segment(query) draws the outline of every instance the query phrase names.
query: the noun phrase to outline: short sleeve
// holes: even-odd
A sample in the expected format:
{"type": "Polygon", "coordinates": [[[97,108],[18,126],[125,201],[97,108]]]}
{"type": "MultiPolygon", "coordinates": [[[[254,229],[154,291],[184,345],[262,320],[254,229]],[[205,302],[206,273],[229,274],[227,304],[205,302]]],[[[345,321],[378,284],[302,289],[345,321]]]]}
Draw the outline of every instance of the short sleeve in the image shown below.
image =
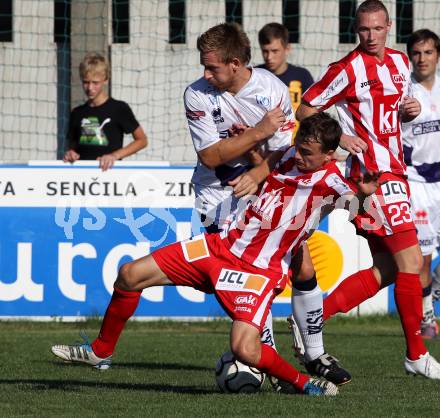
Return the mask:
{"type": "Polygon", "coordinates": [[[185,90],[184,97],[184,101],[186,116],[190,133],[196,153],[212,145],[220,140],[219,134],[210,113],[208,108],[199,94],[189,87],[185,90]]]}
{"type": "Polygon", "coordinates": [[[335,173],[332,173],[326,177],[325,181],[328,187],[329,187],[335,191],[339,196],[347,195],[348,194],[352,194],[353,192],[346,181],[343,177],[335,173]]]}
{"type": "Polygon", "coordinates": [[[324,110],[341,100],[345,98],[350,83],[348,74],[344,64],[339,62],[329,66],[320,77],[303,95],[303,101],[320,110],[324,110]]]}
{"type": "Polygon", "coordinates": [[[135,117],[133,112],[129,105],[125,102],[121,102],[119,118],[120,124],[124,133],[128,134],[132,133],[139,127],[139,123],[135,117]]]}
{"type": "Polygon", "coordinates": [[[269,151],[281,151],[285,150],[290,147],[292,139],[292,131],[295,125],[295,121],[294,112],[291,105],[290,94],[287,87],[280,80],[279,84],[281,88],[277,96],[276,105],[280,106],[284,113],[286,118],[286,123],[282,127],[277,130],[273,136],[268,139],[267,143],[269,151]]]}

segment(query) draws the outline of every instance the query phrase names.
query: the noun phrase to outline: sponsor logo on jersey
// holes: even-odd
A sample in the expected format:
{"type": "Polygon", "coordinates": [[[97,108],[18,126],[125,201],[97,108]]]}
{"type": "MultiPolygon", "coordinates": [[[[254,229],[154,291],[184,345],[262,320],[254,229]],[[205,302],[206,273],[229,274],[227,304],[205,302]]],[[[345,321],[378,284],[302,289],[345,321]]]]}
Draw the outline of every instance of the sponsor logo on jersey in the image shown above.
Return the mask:
{"type": "Polygon", "coordinates": [[[432,239],[419,239],[419,245],[422,247],[429,247],[433,245],[434,243],[434,238],[430,238],[432,239]]]}
{"type": "Polygon", "coordinates": [[[311,183],[311,179],[300,179],[298,182],[299,185],[307,185],[311,183]]]}
{"type": "Polygon", "coordinates": [[[265,108],[269,108],[271,103],[271,102],[270,98],[264,96],[258,95],[255,96],[255,97],[257,104],[258,104],[265,107],[265,108]]]}
{"type": "MultiPolygon", "coordinates": [[[[379,103],[379,130],[381,134],[392,134],[397,132],[398,128],[398,113],[401,97],[398,95],[397,100],[395,96],[389,100],[386,100],[385,103],[379,103]]],[[[386,97],[383,98],[386,99],[386,97]]]]}
{"type": "Polygon", "coordinates": [[[216,108],[211,112],[213,119],[214,123],[217,124],[222,123],[224,122],[224,118],[221,115],[221,110],[220,108],[216,108]]]}
{"type": "Polygon", "coordinates": [[[393,74],[392,77],[394,83],[401,84],[406,81],[405,75],[401,74],[393,74]]]}
{"type": "Polygon", "coordinates": [[[251,308],[244,306],[236,306],[234,309],[235,313],[236,312],[238,311],[251,313],[252,312],[251,308]]]}
{"type": "Polygon", "coordinates": [[[407,202],[409,201],[404,182],[394,181],[385,182],[381,187],[383,198],[385,203],[388,204],[399,202],[407,202]]]}
{"type": "Polygon", "coordinates": [[[295,128],[296,124],[294,121],[287,121],[284,125],[279,128],[279,131],[281,132],[290,131],[288,130],[293,130],[295,128]]]}
{"type": "Polygon", "coordinates": [[[200,118],[205,116],[205,112],[203,111],[196,111],[186,110],[186,117],[191,120],[199,120],[200,118]]]}
{"type": "Polygon", "coordinates": [[[334,80],[323,92],[321,95],[321,99],[322,101],[326,101],[332,97],[338,94],[340,90],[341,90],[346,86],[348,82],[348,78],[346,73],[345,70],[344,70],[339,77],[334,80]]]}
{"type": "Polygon", "coordinates": [[[283,204],[282,199],[282,191],[284,187],[279,188],[281,189],[275,189],[268,192],[263,193],[258,199],[252,206],[252,209],[264,219],[269,222],[271,221],[276,208],[283,204]]]}
{"type": "Polygon", "coordinates": [[[188,240],[181,242],[181,246],[184,254],[185,259],[189,262],[193,262],[210,256],[207,244],[204,235],[198,235],[188,240]]]}
{"type": "Polygon", "coordinates": [[[242,292],[244,291],[261,295],[266,286],[269,281],[269,279],[261,275],[232,270],[223,268],[220,273],[214,289],[218,290],[237,292],[242,292]]]}
{"type": "Polygon", "coordinates": [[[413,135],[421,135],[440,131],[440,120],[431,120],[433,121],[429,121],[421,123],[416,123],[412,125],[412,129],[413,135]]]}
{"type": "Polygon", "coordinates": [[[251,295],[240,295],[235,298],[234,303],[237,305],[247,305],[256,306],[257,304],[257,299],[255,296],[251,295]]]}
{"type": "Polygon", "coordinates": [[[361,82],[360,85],[361,88],[371,85],[375,84],[379,81],[376,79],[371,79],[373,80],[369,80],[361,82]]]}
{"type": "Polygon", "coordinates": [[[424,210],[417,210],[415,213],[415,218],[414,223],[420,225],[427,225],[429,222],[428,217],[428,213],[424,210]]]}

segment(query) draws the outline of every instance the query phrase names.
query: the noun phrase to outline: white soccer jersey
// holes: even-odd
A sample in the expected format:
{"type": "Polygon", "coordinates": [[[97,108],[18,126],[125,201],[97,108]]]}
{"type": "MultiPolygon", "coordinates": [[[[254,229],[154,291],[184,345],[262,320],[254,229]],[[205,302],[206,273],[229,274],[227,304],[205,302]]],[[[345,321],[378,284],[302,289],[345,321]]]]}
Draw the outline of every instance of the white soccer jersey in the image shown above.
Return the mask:
{"type": "Polygon", "coordinates": [[[386,48],[383,62],[378,62],[375,57],[367,54],[359,47],[338,62],[331,64],[317,82],[308,89],[303,96],[303,100],[323,111],[335,103],[342,127],[345,134],[358,136],[367,143],[369,149],[350,158],[347,164],[347,177],[358,178],[360,173],[365,170],[389,172],[399,175],[405,175],[406,167],[403,160],[403,153],[401,140],[399,106],[403,97],[408,94],[410,76],[408,59],[406,55],[396,50],[386,48]]]}
{"type": "Polygon", "coordinates": [[[408,178],[412,181],[426,182],[431,183],[440,181],[440,78],[436,75],[434,86],[430,92],[411,76],[411,82],[413,97],[417,99],[421,104],[421,113],[411,122],[402,124],[402,134],[405,158],[405,161],[408,165],[408,178]]]}
{"type": "Polygon", "coordinates": [[[235,255],[241,259],[257,267],[287,274],[293,250],[294,254],[318,225],[325,213],[323,209],[334,206],[338,197],[352,192],[336,165],[334,160],[314,173],[303,173],[298,170],[294,162],[295,148],[291,147],[284,156],[277,169],[273,171],[264,184],[257,198],[244,212],[236,217],[226,230],[222,231],[221,236],[227,248],[235,255]]]}
{"type": "MultiPolygon", "coordinates": [[[[280,105],[286,116],[287,124],[260,146],[265,151],[285,150],[290,146],[292,134],[291,123],[294,119],[288,89],[279,79],[267,70],[256,68],[251,68],[252,72],[251,77],[245,86],[234,96],[227,92],[222,92],[212,86],[202,77],[191,85],[185,90],[184,99],[187,118],[190,132],[196,153],[229,136],[227,131],[235,124],[242,124],[253,127],[261,120],[268,111],[280,105]]],[[[232,188],[226,187],[228,182],[250,168],[247,159],[242,157],[213,169],[208,168],[198,159],[192,179],[196,194],[196,208],[200,214],[214,220],[214,224],[221,227],[236,207],[237,201],[232,195],[232,188]]]]}

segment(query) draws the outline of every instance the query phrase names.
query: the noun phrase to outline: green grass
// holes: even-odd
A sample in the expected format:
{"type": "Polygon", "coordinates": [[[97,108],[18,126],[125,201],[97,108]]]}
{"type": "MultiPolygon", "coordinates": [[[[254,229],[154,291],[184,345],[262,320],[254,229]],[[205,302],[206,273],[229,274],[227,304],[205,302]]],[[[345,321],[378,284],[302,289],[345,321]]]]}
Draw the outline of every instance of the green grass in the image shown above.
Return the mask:
{"type": "MultiPolygon", "coordinates": [[[[70,324],[60,323],[0,322],[0,416],[65,417],[132,417],[137,416],[160,417],[320,417],[439,417],[439,404],[440,382],[406,375],[403,370],[404,342],[398,319],[394,317],[372,317],[367,319],[337,318],[327,322],[325,336],[327,350],[341,359],[343,364],[353,374],[353,382],[341,388],[339,397],[322,398],[275,394],[267,382],[260,393],[253,395],[225,395],[218,392],[215,382],[213,369],[218,358],[228,347],[229,321],[217,321],[205,323],[149,322],[130,322],[124,332],[114,357],[114,368],[101,372],[83,366],[65,364],[53,357],[49,350],[51,344],[75,342],[79,329],[86,329],[92,339],[100,329],[97,321],[70,324]]],[[[289,335],[283,322],[275,324],[278,349],[287,358],[292,359],[289,335]]],[[[433,355],[440,359],[440,342],[431,341],[426,344],[433,355]]]]}

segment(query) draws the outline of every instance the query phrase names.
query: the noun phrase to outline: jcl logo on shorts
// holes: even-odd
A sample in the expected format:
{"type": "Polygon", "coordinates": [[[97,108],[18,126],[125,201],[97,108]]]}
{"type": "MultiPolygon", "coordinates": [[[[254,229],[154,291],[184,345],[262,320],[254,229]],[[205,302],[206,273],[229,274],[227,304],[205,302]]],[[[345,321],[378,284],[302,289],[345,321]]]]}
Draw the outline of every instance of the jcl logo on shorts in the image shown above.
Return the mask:
{"type": "Polygon", "coordinates": [[[399,202],[408,202],[408,198],[405,185],[404,183],[397,181],[391,181],[384,183],[381,187],[383,197],[386,204],[394,203],[399,202]]]}
{"type": "Polygon", "coordinates": [[[261,295],[269,279],[265,277],[260,275],[226,269],[222,269],[215,287],[216,290],[237,291],[245,291],[261,295]]]}

